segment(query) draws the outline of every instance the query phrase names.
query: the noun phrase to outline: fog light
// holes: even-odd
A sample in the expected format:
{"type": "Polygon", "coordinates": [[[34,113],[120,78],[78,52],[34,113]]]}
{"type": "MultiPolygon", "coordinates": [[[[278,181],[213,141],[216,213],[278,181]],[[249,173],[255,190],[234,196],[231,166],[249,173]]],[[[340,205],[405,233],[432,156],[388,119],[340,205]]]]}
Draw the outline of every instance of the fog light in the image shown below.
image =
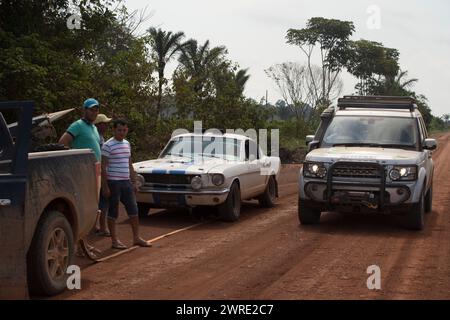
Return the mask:
{"type": "Polygon", "coordinates": [[[400,172],[396,169],[394,169],[390,171],[389,175],[391,179],[395,181],[399,179],[400,179],[400,172]]]}
{"type": "Polygon", "coordinates": [[[202,181],[200,176],[196,176],[191,179],[191,187],[195,190],[199,190],[202,186],[202,181]]]}
{"type": "Polygon", "coordinates": [[[397,193],[398,195],[402,195],[406,192],[401,188],[398,188],[400,189],[397,189],[397,193]]]}

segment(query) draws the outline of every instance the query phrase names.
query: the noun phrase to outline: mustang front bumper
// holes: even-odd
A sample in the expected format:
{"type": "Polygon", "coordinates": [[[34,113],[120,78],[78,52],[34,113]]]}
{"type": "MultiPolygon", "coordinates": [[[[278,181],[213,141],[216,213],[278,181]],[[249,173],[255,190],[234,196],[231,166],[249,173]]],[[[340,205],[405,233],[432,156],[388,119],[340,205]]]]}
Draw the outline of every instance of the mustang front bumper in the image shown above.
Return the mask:
{"type": "Polygon", "coordinates": [[[221,189],[201,190],[197,191],[191,190],[176,190],[141,187],[135,196],[138,203],[147,203],[154,207],[159,207],[163,208],[170,207],[180,207],[209,206],[217,205],[223,203],[227,198],[229,192],[228,188],[221,189]]]}

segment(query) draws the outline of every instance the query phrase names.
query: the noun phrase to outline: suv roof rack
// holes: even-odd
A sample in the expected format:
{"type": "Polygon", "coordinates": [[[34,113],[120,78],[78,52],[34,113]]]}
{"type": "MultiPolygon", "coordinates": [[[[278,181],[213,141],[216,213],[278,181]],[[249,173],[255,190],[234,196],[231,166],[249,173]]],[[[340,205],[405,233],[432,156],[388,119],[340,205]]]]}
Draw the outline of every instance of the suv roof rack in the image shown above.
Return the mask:
{"type": "Polygon", "coordinates": [[[412,112],[417,108],[415,99],[411,97],[405,96],[354,96],[348,95],[338,99],[338,109],[343,110],[347,108],[367,108],[390,109],[407,109],[412,112]]]}

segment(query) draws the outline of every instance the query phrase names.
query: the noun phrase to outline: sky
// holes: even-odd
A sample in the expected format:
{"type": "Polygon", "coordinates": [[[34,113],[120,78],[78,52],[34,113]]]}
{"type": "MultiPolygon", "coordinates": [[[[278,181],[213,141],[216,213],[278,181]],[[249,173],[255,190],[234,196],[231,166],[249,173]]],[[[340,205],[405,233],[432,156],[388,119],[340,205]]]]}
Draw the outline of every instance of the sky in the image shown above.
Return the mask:
{"type": "MultiPolygon", "coordinates": [[[[225,46],[228,50],[228,57],[244,69],[248,68],[248,72],[251,76],[246,85],[245,95],[258,101],[268,93],[268,102],[274,103],[281,98],[273,81],[263,71],[275,64],[286,62],[306,63],[306,58],[299,48],[286,43],[285,36],[289,28],[300,29],[305,27],[308,19],[312,17],[323,17],[355,22],[355,31],[351,40],[365,39],[380,42],[387,47],[399,49],[400,55],[400,68],[408,71],[408,77],[420,79],[412,89],[416,92],[427,96],[433,114],[437,116],[450,112],[447,102],[450,91],[450,11],[450,2],[443,0],[394,0],[369,1],[365,0],[343,0],[339,1],[317,0],[227,0],[125,0],[125,4],[130,11],[144,8],[152,15],[141,27],[142,32],[151,26],[174,32],[183,31],[187,39],[192,38],[202,43],[209,39],[211,46],[225,46]]],[[[342,95],[355,93],[354,86],[357,80],[344,70],[342,77],[344,88],[342,95]]],[[[168,68],[168,74],[171,74],[176,65],[176,61],[172,61],[168,68]]]]}

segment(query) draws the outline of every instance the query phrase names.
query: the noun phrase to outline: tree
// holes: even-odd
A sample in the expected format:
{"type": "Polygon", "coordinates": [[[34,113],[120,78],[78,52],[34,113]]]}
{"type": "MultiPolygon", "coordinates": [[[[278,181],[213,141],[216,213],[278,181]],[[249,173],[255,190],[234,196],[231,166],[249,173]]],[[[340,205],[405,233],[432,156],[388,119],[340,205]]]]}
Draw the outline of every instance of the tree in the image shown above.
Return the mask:
{"type": "Polygon", "coordinates": [[[236,84],[240,91],[242,95],[243,94],[245,87],[246,84],[250,77],[250,76],[251,75],[247,74],[248,69],[240,69],[235,73],[234,77],[236,84]]]}
{"type": "Polygon", "coordinates": [[[176,53],[180,51],[182,47],[180,43],[181,39],[185,36],[183,32],[172,33],[171,31],[164,31],[153,27],[148,30],[148,35],[147,40],[149,43],[152,50],[152,56],[157,65],[158,79],[158,91],[156,107],[156,114],[158,118],[161,111],[161,104],[163,92],[163,86],[166,81],[164,75],[165,68],[168,62],[173,58],[176,53]]]}
{"type": "Polygon", "coordinates": [[[230,63],[223,58],[227,52],[226,48],[222,46],[210,48],[208,39],[202,46],[199,46],[197,40],[191,39],[184,44],[179,59],[180,64],[179,68],[181,72],[184,72],[185,76],[192,81],[194,91],[200,95],[207,84],[207,80],[211,78],[212,75],[211,70],[216,68],[227,69],[230,63]]]}
{"type": "Polygon", "coordinates": [[[323,74],[321,68],[316,66],[306,66],[293,62],[286,62],[284,63],[275,65],[264,71],[270,78],[275,81],[279,91],[291,112],[296,116],[297,121],[301,122],[306,120],[310,120],[321,112],[322,106],[319,102],[319,97],[322,96],[322,89],[315,87],[314,83],[325,82],[327,93],[330,99],[335,99],[342,93],[343,83],[339,76],[333,74],[334,80],[334,85],[328,82],[329,78],[322,79],[323,74]]]}
{"type": "Polygon", "coordinates": [[[361,39],[363,40],[353,41],[349,44],[350,51],[347,55],[346,67],[349,72],[357,78],[359,79],[359,83],[355,87],[361,95],[374,94],[380,94],[381,82],[384,79],[393,79],[399,70],[398,60],[399,54],[398,50],[384,47],[381,43],[361,39]]]}
{"type": "Polygon", "coordinates": [[[315,17],[308,20],[306,28],[300,29],[288,29],[286,37],[287,43],[299,46],[299,47],[306,56],[309,74],[311,81],[313,93],[316,98],[318,104],[327,105],[331,104],[330,94],[347,59],[348,52],[349,38],[354,33],[354,26],[352,22],[333,19],[328,19],[320,17],[315,17]],[[322,76],[317,84],[316,79],[313,73],[312,61],[312,57],[314,49],[317,44],[319,44],[322,76]]]}

